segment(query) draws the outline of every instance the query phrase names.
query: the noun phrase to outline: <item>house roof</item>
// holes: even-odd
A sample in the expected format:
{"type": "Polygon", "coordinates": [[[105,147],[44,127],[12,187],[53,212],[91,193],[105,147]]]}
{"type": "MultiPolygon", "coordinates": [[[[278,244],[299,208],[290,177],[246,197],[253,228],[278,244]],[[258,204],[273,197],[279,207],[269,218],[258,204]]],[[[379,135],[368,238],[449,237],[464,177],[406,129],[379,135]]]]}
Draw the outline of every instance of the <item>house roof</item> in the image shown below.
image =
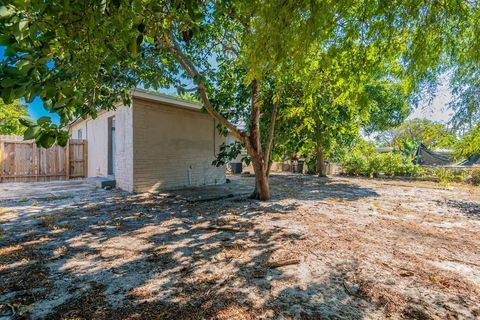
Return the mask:
{"type": "Polygon", "coordinates": [[[457,164],[457,165],[462,166],[480,166],[480,154],[473,156],[468,159],[462,161],[457,164]]]}
{"type": "MultiPolygon", "coordinates": [[[[132,98],[136,98],[155,102],[159,102],[171,106],[186,109],[200,111],[202,108],[202,104],[186,100],[176,97],[165,94],[159,93],[160,92],[151,91],[139,88],[134,88],[131,92],[132,98]]],[[[76,119],[69,123],[69,127],[79,121],[84,120],[80,117],[77,117],[76,119]]]]}
{"type": "Polygon", "coordinates": [[[454,160],[452,152],[447,152],[446,153],[444,149],[442,153],[437,150],[429,150],[424,144],[420,144],[418,148],[416,153],[414,163],[422,165],[436,165],[443,166],[454,165],[454,160]]]}
{"type": "Polygon", "coordinates": [[[134,88],[131,92],[133,98],[136,98],[150,100],[167,104],[177,107],[190,109],[197,110],[202,110],[202,104],[186,100],[176,97],[160,93],[139,88],[134,88]]]}

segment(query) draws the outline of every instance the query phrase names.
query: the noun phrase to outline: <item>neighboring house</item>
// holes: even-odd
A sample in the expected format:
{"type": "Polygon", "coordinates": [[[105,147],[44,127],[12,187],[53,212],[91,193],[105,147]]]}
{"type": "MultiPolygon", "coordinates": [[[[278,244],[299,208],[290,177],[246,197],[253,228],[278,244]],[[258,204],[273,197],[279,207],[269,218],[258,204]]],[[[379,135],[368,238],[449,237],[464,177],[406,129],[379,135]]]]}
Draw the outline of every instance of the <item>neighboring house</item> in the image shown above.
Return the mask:
{"type": "Polygon", "coordinates": [[[441,149],[429,150],[424,144],[420,144],[415,154],[414,163],[426,166],[447,166],[455,164],[452,150],[445,149],[441,149]]]}
{"type": "Polygon", "coordinates": [[[88,140],[88,177],[114,177],[118,188],[133,192],[147,192],[189,186],[220,184],[225,182],[225,168],[212,166],[212,162],[215,158],[225,138],[218,133],[215,120],[200,110],[202,105],[173,97],[136,88],[132,93],[132,107],[120,105],[115,110],[100,111],[96,119],[78,119],[71,123],[69,129],[72,138],[88,140]]]}
{"type": "Polygon", "coordinates": [[[473,166],[475,167],[480,166],[480,154],[478,154],[460,162],[456,165],[463,166],[473,166]]]}

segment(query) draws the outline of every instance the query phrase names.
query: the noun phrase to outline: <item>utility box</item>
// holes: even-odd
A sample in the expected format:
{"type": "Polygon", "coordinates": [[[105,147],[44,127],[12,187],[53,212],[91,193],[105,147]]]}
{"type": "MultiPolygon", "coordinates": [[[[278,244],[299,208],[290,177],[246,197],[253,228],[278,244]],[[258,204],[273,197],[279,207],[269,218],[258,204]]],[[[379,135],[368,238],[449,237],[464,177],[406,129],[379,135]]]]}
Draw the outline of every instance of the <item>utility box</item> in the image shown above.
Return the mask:
{"type": "Polygon", "coordinates": [[[230,163],[230,167],[231,167],[232,174],[241,174],[243,169],[243,164],[240,162],[236,162],[234,163],[230,163]]]}

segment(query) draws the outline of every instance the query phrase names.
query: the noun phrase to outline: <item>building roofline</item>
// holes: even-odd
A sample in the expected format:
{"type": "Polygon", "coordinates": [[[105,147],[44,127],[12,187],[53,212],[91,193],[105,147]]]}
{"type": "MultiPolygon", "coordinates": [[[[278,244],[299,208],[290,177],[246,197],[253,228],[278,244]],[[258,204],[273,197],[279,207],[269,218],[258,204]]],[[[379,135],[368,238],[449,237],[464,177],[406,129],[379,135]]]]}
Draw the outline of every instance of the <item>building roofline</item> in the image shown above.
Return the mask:
{"type": "MultiPolygon", "coordinates": [[[[130,91],[130,95],[134,98],[142,99],[156,102],[160,102],[166,104],[170,106],[197,111],[201,111],[203,106],[199,103],[186,100],[180,98],[157,92],[143,89],[139,88],[135,88],[130,91]]],[[[79,116],[77,118],[70,122],[68,126],[72,126],[79,121],[86,120],[79,116]]],[[[121,105],[117,105],[117,107],[121,105]]]]}
{"type": "Polygon", "coordinates": [[[200,111],[203,106],[199,103],[186,100],[176,97],[156,92],[138,88],[136,88],[131,91],[132,98],[136,98],[145,99],[165,103],[177,107],[191,109],[200,111]]]}

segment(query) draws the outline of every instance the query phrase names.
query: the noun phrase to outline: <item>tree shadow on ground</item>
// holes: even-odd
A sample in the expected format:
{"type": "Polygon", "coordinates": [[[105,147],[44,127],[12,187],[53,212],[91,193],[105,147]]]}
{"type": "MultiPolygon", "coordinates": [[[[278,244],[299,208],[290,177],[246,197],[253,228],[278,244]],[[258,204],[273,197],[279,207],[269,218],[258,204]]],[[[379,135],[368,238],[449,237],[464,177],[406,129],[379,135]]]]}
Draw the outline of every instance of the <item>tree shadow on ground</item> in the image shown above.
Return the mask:
{"type": "MultiPolygon", "coordinates": [[[[361,318],[361,307],[349,297],[339,281],[340,275],[333,273],[309,285],[303,289],[291,286],[274,295],[271,291],[271,281],[292,277],[274,265],[280,260],[302,259],[302,253],[295,251],[295,243],[302,235],[288,233],[275,226],[259,227],[254,218],[266,210],[282,213],[291,212],[297,208],[296,204],[281,205],[274,200],[265,204],[243,199],[229,199],[218,201],[195,203],[173,198],[112,193],[92,202],[87,197],[60,206],[54,201],[41,202],[27,210],[25,204],[11,203],[10,207],[18,207],[19,213],[1,222],[5,236],[0,242],[0,277],[4,279],[0,294],[0,302],[7,303],[32,314],[33,318],[69,319],[74,318],[201,319],[206,318],[229,319],[252,319],[263,313],[267,318],[278,314],[315,318],[339,313],[351,318],[361,318]]],[[[306,183],[306,199],[317,200],[343,196],[350,201],[360,197],[376,195],[373,191],[328,180],[306,183]],[[316,191],[323,188],[329,190],[325,193],[316,191]]],[[[289,196],[281,193],[278,197],[289,196]]]]}
{"type": "MultiPolygon", "coordinates": [[[[339,178],[319,177],[310,175],[294,174],[285,175],[285,174],[270,175],[270,181],[272,200],[296,199],[297,200],[319,200],[317,201],[332,199],[350,201],[354,201],[366,197],[374,197],[379,195],[373,189],[364,187],[345,179],[339,178]]],[[[248,200],[248,197],[254,189],[255,179],[251,176],[243,177],[239,176],[235,176],[228,180],[232,182],[221,185],[194,187],[186,188],[163,193],[164,196],[185,200],[189,202],[195,203],[221,200],[227,198],[234,198],[238,201],[248,200]]]]}
{"type": "MultiPolygon", "coordinates": [[[[97,288],[100,293],[87,295],[76,301],[76,306],[66,305],[56,309],[57,313],[54,318],[62,319],[64,315],[75,318],[98,319],[182,319],[189,320],[212,319],[226,320],[235,319],[303,319],[307,320],[328,319],[363,319],[367,303],[362,299],[354,296],[345,286],[345,281],[341,273],[333,273],[325,276],[325,279],[311,284],[304,288],[293,286],[287,287],[268,299],[261,305],[256,305],[250,299],[248,294],[232,287],[203,280],[197,281],[193,283],[180,281],[178,285],[182,288],[183,301],[164,301],[152,299],[143,301],[139,303],[133,300],[128,301],[121,307],[117,309],[106,307],[106,300],[101,287],[97,288]]],[[[271,292],[266,288],[264,294],[270,296],[271,292]]]]}
{"type": "Polygon", "coordinates": [[[465,215],[469,217],[476,218],[480,218],[480,203],[470,202],[455,200],[449,200],[445,202],[448,206],[453,207],[458,209],[465,215]]]}
{"type": "Polygon", "coordinates": [[[272,185],[272,192],[274,200],[287,199],[319,201],[331,199],[345,201],[354,201],[368,197],[377,197],[378,193],[374,190],[370,188],[364,187],[346,180],[336,178],[309,176],[286,175],[276,176],[275,175],[270,178],[272,185]]]}

